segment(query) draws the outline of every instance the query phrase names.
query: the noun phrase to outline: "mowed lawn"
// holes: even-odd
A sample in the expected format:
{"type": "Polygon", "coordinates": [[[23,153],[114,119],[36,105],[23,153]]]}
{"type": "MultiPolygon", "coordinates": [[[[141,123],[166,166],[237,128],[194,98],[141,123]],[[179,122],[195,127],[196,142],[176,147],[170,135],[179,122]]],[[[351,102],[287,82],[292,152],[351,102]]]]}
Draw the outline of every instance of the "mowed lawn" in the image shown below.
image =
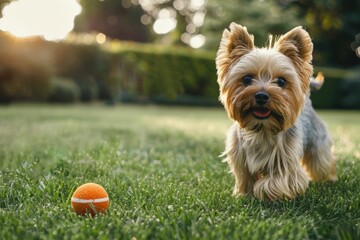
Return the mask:
{"type": "Polygon", "coordinates": [[[339,182],[326,184],[311,183],[305,195],[294,200],[277,202],[260,201],[253,198],[235,198],[231,195],[234,182],[227,165],[218,156],[223,150],[226,130],[231,124],[223,108],[196,108],[120,105],[113,107],[98,105],[72,105],[68,106],[48,105],[13,105],[0,107],[0,239],[6,240],[11,239],[360,239],[360,112],[332,111],[320,111],[320,115],[326,122],[334,139],[339,182]],[[110,196],[110,206],[106,215],[93,218],[77,216],[72,210],[70,204],[71,195],[78,186],[87,182],[95,182],[104,186],[110,196]]]}

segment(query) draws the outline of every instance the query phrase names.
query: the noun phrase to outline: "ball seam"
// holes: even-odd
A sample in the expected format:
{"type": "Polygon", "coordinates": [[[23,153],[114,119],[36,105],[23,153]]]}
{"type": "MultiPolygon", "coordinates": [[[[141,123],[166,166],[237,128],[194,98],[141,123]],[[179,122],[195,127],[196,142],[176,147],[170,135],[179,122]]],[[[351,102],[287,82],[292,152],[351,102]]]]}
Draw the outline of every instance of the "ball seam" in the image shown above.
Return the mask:
{"type": "Polygon", "coordinates": [[[109,198],[108,197],[95,199],[83,199],[72,197],[71,200],[72,202],[79,203],[98,203],[105,202],[109,201],[109,198]]]}

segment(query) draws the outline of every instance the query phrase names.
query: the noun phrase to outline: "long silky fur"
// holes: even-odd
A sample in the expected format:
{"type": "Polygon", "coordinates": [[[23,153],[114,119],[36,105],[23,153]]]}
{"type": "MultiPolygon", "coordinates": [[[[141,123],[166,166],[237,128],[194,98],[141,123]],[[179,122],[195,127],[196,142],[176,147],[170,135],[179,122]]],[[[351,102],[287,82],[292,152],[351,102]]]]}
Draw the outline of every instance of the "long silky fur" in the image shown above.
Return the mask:
{"type": "Polygon", "coordinates": [[[317,181],[336,180],[334,158],[331,152],[332,142],[324,124],[317,116],[313,109],[309,98],[310,80],[313,70],[311,63],[313,46],[308,33],[300,27],[295,28],[279,38],[273,44],[270,36],[268,48],[258,48],[254,46],[254,38],[245,27],[232,23],[229,28],[224,31],[217,55],[216,62],[220,92],[220,100],[223,104],[229,116],[234,122],[227,135],[226,146],[223,156],[235,178],[235,185],[233,194],[237,196],[251,194],[260,199],[290,199],[303,194],[308,187],[310,178],[317,181]],[[257,106],[253,97],[257,91],[264,91],[268,93],[270,99],[267,104],[267,108],[271,110],[271,114],[266,120],[256,119],[252,114],[252,109],[257,106]],[[272,82],[278,77],[287,77],[286,88],[282,89],[272,82]],[[241,78],[249,74],[254,78],[250,86],[244,85],[241,78]]]}

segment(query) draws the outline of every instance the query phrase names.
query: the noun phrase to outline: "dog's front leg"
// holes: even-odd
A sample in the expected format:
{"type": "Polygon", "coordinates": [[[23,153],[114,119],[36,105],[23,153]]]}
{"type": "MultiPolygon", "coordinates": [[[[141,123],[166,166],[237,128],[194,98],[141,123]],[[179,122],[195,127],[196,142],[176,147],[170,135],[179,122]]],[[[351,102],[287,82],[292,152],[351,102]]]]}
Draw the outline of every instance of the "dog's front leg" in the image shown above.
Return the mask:
{"type": "Polygon", "coordinates": [[[243,196],[252,193],[255,179],[248,170],[246,162],[246,155],[241,143],[242,139],[239,132],[238,125],[234,124],[229,130],[227,135],[226,144],[226,148],[222,156],[226,156],[225,160],[229,165],[231,173],[235,176],[235,186],[233,191],[233,195],[238,196],[243,196]]]}
{"type": "Polygon", "coordinates": [[[267,174],[263,176],[255,182],[254,187],[254,196],[259,199],[279,200],[288,199],[292,199],[299,195],[303,195],[308,187],[309,179],[306,173],[298,163],[296,166],[286,171],[281,174],[278,172],[271,174],[267,174]]]}
{"type": "Polygon", "coordinates": [[[246,167],[245,163],[245,159],[237,158],[234,156],[227,156],[227,161],[230,167],[231,171],[235,178],[235,184],[233,192],[234,197],[235,196],[244,196],[249,194],[252,193],[255,180],[255,178],[251,175],[246,167]]]}

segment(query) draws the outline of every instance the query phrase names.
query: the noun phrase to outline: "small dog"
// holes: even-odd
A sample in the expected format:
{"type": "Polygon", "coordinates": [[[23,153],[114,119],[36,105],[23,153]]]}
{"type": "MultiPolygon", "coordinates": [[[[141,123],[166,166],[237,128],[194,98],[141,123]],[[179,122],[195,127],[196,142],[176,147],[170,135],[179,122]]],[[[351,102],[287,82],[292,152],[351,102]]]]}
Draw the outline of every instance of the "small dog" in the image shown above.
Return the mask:
{"type": "MultiPolygon", "coordinates": [[[[313,45],[309,35],[302,27],[297,27],[278,38],[276,42],[272,45],[272,36],[269,37],[269,47],[263,48],[254,47],[254,37],[248,33],[247,28],[232,22],[229,30],[225,29],[223,33],[216,59],[216,63],[220,93],[220,100],[224,106],[229,116],[234,122],[227,135],[226,148],[223,154],[226,158],[235,179],[234,195],[244,195],[253,194],[256,198],[273,200],[286,199],[291,199],[303,194],[308,187],[310,177],[313,181],[336,181],[334,158],[331,152],[332,141],[323,122],[318,117],[311,104],[310,96],[311,78],[313,74],[313,68],[311,64],[313,45]]],[[[314,87],[318,89],[320,82],[314,82],[314,87]]]]}

